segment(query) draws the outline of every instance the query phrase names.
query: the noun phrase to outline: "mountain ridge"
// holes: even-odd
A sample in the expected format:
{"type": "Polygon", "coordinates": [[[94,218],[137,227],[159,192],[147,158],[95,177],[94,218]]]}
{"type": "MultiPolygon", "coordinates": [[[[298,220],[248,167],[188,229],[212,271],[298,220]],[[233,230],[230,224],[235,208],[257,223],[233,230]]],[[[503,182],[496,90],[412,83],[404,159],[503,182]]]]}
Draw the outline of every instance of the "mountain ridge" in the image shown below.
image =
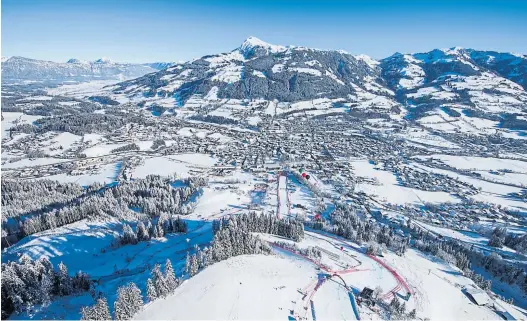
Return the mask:
{"type": "Polygon", "coordinates": [[[103,57],[93,61],[84,61],[76,58],[72,58],[65,62],[58,62],[34,59],[18,56],[13,56],[9,57],[2,57],[2,76],[4,80],[24,80],[47,81],[68,81],[113,80],[120,81],[127,79],[136,78],[148,73],[154,72],[172,65],[171,63],[147,63],[143,64],[123,63],[119,63],[103,57]]]}
{"type": "Polygon", "coordinates": [[[238,47],[227,53],[204,56],[184,63],[179,63],[158,72],[120,83],[113,87],[113,92],[131,97],[168,98],[173,97],[181,106],[193,95],[219,99],[260,99],[293,102],[323,98],[336,99],[341,98],[352,104],[361,105],[365,101],[370,105],[388,110],[404,108],[410,109],[428,99],[437,103],[461,103],[472,108],[479,97],[470,97],[470,88],[479,91],[500,91],[504,95],[510,95],[510,102],[517,110],[523,110],[527,100],[527,93],[518,87],[525,83],[527,60],[525,56],[495,53],[494,64],[481,62],[484,58],[493,54],[489,52],[455,47],[447,49],[435,49],[429,52],[409,54],[396,53],[379,61],[365,55],[352,55],[341,50],[324,50],[302,47],[273,45],[254,37],[249,37],[238,47]],[[464,88],[449,89],[443,86],[462,81],[464,88]],[[475,77],[485,82],[478,88],[465,83],[475,81],[475,77]],[[516,63],[516,67],[505,64],[512,60],[516,63]],[[418,92],[427,87],[428,93],[418,92]]]}

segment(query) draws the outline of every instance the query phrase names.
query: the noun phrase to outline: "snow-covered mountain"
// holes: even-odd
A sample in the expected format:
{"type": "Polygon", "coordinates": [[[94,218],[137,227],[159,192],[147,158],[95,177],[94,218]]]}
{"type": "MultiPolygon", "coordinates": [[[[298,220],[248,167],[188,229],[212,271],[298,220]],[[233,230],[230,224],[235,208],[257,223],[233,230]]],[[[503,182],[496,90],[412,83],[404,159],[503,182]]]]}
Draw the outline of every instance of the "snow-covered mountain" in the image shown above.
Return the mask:
{"type": "Polygon", "coordinates": [[[431,111],[440,107],[449,111],[450,116],[463,112],[486,114],[488,119],[497,120],[500,115],[527,112],[527,94],[522,86],[527,73],[525,72],[527,60],[524,56],[516,56],[505,53],[495,53],[458,48],[438,49],[426,53],[406,54],[397,53],[381,61],[382,77],[390,88],[396,93],[396,99],[407,107],[413,118],[420,118],[431,111]]]}
{"type": "Polygon", "coordinates": [[[117,91],[150,96],[177,97],[184,102],[193,94],[207,95],[214,88],[218,98],[233,98],[238,99],[253,98],[276,99],[282,101],[298,101],[324,97],[335,98],[353,96],[363,91],[382,96],[392,96],[392,92],[386,88],[379,69],[375,67],[374,59],[363,56],[357,57],[341,51],[320,50],[301,47],[285,47],[270,44],[251,36],[239,47],[228,53],[206,56],[189,62],[178,64],[154,74],[150,74],[136,79],[121,83],[117,91]]]}
{"type": "Polygon", "coordinates": [[[249,37],[241,45],[230,52],[205,56],[184,63],[118,64],[104,57],[91,63],[72,58],[66,63],[47,62],[18,57],[2,58],[2,75],[4,79],[57,80],[128,79],[106,89],[102,94],[111,96],[120,101],[129,100],[139,102],[146,100],[146,106],[154,104],[167,108],[186,105],[191,100],[190,105],[209,105],[228,100],[241,102],[251,100],[277,101],[286,104],[282,111],[327,108],[338,106],[375,115],[382,113],[415,120],[430,116],[435,118],[424,120],[451,122],[454,118],[477,117],[484,118],[489,126],[508,126],[511,122],[515,124],[511,129],[526,127],[527,95],[525,90],[527,73],[527,57],[523,55],[460,48],[436,49],[429,52],[408,54],[397,53],[379,61],[365,55],[354,55],[338,50],[324,50],[294,46],[273,45],[254,37],[249,37]]]}
{"type": "Polygon", "coordinates": [[[158,63],[152,64],[137,64],[119,63],[113,62],[107,58],[103,58],[90,62],[72,58],[65,63],[38,60],[15,56],[7,58],[2,58],[2,79],[7,80],[60,81],[70,81],[109,80],[121,80],[135,78],[154,72],[166,67],[167,64],[158,63]]]}
{"type": "Polygon", "coordinates": [[[527,89],[527,55],[522,55],[510,53],[501,53],[493,51],[480,51],[469,49],[465,50],[476,63],[489,69],[501,76],[519,84],[525,89],[527,89]]]}
{"type": "Polygon", "coordinates": [[[179,105],[184,105],[191,96],[199,96],[205,100],[232,99],[255,99],[276,100],[289,103],[325,98],[355,108],[403,114],[409,119],[419,118],[444,107],[453,115],[468,110],[496,115],[522,113],[527,110],[527,94],[524,89],[527,64],[526,56],[460,48],[438,49],[425,53],[405,54],[397,53],[387,58],[377,61],[365,55],[352,55],[342,51],[313,49],[302,47],[272,45],[254,37],[249,37],[237,48],[227,53],[206,56],[184,63],[179,63],[161,71],[123,82],[112,88],[113,93],[130,98],[155,99],[174,98],[179,105]]]}
{"type": "Polygon", "coordinates": [[[157,70],[160,70],[165,69],[172,66],[176,64],[176,62],[155,62],[153,63],[148,63],[143,65],[148,66],[149,66],[157,70]]]}

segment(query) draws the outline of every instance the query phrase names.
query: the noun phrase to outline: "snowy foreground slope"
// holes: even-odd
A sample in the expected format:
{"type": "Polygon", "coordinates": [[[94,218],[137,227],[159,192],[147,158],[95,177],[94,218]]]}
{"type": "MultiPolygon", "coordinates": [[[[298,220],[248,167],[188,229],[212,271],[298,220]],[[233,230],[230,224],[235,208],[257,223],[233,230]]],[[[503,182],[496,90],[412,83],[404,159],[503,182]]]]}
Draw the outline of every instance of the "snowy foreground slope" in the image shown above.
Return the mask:
{"type": "MultiPolygon", "coordinates": [[[[282,320],[291,316],[291,310],[303,317],[313,319],[310,305],[306,311],[299,290],[316,281],[320,271],[311,263],[280,253],[279,257],[271,256],[244,256],[233,258],[215,265],[184,284],[172,295],[149,305],[134,318],[139,320],[154,319],[262,319],[282,320]]],[[[428,317],[434,320],[464,320],[468,319],[495,320],[500,317],[488,308],[475,305],[459,291],[459,286],[471,284],[470,280],[460,276],[451,268],[443,263],[431,261],[417,252],[410,251],[403,261],[395,257],[394,267],[404,275],[412,286],[416,296],[406,304],[409,309],[417,308],[419,317],[428,317]]],[[[327,281],[321,286],[313,297],[316,317],[321,320],[334,320],[338,319],[353,320],[357,319],[347,290],[339,279],[327,281]]],[[[393,287],[394,280],[388,275],[382,276],[385,272],[380,266],[370,262],[363,262],[370,270],[351,273],[342,277],[346,282],[355,286],[362,284],[386,288],[393,287]]],[[[359,312],[363,319],[380,318],[367,308],[360,307],[359,312]]],[[[523,317],[522,312],[509,308],[519,319],[523,317]]]]}
{"type": "Polygon", "coordinates": [[[64,64],[31,62],[15,57],[7,60],[19,67],[31,63],[27,77],[56,77],[61,70],[96,71],[97,80],[52,85],[43,82],[2,84],[2,319],[225,319],[330,320],[341,319],[482,320],[527,319],[527,94],[525,90],[526,56],[458,48],[440,49],[425,53],[395,54],[378,62],[364,55],[355,56],[341,51],[272,45],[251,36],[231,52],[206,56],[185,63],[142,65],[140,71],[160,70],[121,82],[127,67],[104,60],[90,63],[74,60],[64,64]],[[94,66],[115,68],[108,77],[94,66]],[[372,297],[360,297],[364,288],[374,290],[372,297]]]}
{"type": "Polygon", "coordinates": [[[292,302],[299,296],[297,289],[316,279],[316,270],[311,265],[271,256],[240,256],[217,264],[184,284],[171,296],[153,303],[147,307],[134,318],[139,319],[284,319],[288,317],[292,302]]]}

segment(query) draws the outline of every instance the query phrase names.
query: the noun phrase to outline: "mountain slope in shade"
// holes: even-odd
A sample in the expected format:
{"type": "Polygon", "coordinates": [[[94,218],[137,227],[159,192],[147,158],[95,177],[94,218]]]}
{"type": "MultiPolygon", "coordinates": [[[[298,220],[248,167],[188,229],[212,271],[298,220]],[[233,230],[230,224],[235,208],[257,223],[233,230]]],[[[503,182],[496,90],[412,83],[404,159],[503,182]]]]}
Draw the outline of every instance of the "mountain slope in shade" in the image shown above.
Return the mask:
{"type": "Polygon", "coordinates": [[[392,92],[386,88],[380,74],[380,70],[364,59],[339,51],[320,50],[301,47],[285,47],[268,44],[251,36],[238,48],[228,53],[207,56],[185,63],[176,65],[159,72],[121,83],[115,91],[150,96],[175,97],[184,102],[193,94],[206,95],[215,87],[218,98],[251,99],[256,98],[285,101],[298,101],[325,97],[333,98],[353,96],[360,92],[368,92],[382,96],[393,96],[392,92]]]}

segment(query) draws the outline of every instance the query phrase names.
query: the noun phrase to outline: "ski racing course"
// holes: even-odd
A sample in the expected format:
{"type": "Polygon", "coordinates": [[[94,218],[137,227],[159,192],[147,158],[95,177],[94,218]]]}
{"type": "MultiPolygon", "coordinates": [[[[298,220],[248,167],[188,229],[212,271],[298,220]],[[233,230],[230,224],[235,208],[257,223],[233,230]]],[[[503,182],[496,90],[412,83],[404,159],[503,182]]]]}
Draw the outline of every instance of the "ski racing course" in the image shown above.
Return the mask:
{"type": "Polygon", "coordinates": [[[278,179],[277,198],[278,198],[277,211],[277,217],[280,218],[284,217],[289,216],[290,212],[290,205],[289,198],[287,190],[287,176],[283,175],[280,175],[278,179]]]}

